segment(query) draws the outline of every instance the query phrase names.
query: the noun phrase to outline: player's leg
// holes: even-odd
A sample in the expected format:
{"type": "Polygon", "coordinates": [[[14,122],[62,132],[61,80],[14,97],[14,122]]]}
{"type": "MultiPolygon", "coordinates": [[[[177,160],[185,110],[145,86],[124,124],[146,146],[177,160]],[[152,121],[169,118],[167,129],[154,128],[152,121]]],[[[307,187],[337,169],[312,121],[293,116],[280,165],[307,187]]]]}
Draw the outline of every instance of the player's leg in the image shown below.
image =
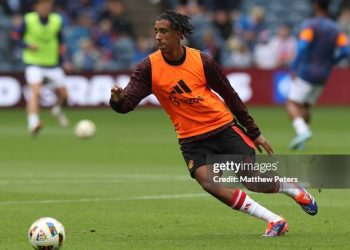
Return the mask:
{"type": "Polygon", "coordinates": [[[265,221],[268,223],[268,227],[264,235],[270,237],[282,235],[287,231],[288,225],[285,219],[278,215],[272,212],[255,201],[246,193],[243,190],[230,188],[223,185],[214,181],[212,177],[212,171],[208,165],[204,165],[199,167],[195,170],[194,177],[204,190],[228,206],[236,210],[241,211],[257,218],[265,221]]]}
{"type": "Polygon", "coordinates": [[[311,105],[307,103],[302,106],[301,114],[306,123],[310,126],[311,120],[311,105]]]}
{"type": "Polygon", "coordinates": [[[66,127],[69,125],[69,121],[62,109],[66,104],[67,100],[67,91],[65,87],[60,87],[56,89],[57,96],[57,100],[56,104],[52,107],[51,111],[52,115],[56,118],[59,123],[61,127],[66,127]]]}
{"type": "Polygon", "coordinates": [[[318,211],[318,207],[316,202],[313,196],[309,193],[302,187],[298,184],[294,183],[283,182],[279,182],[279,187],[277,192],[286,194],[287,195],[296,201],[301,207],[304,211],[310,215],[316,215],[318,211]]]}
{"type": "Polygon", "coordinates": [[[65,83],[65,75],[63,69],[56,67],[58,68],[48,69],[47,71],[48,77],[53,81],[52,83],[54,88],[57,95],[57,101],[54,105],[51,110],[52,115],[56,118],[59,123],[61,127],[66,127],[69,125],[69,121],[62,109],[66,104],[67,102],[68,94],[67,89],[65,83]]]}
{"type": "MultiPolygon", "coordinates": [[[[288,183],[284,183],[277,181],[271,182],[253,182],[241,183],[249,190],[254,192],[269,193],[274,193],[278,192],[283,193],[289,196],[295,200],[302,208],[305,212],[311,215],[315,215],[317,212],[317,205],[313,197],[304,189],[300,186],[296,184],[288,183]]],[[[234,125],[231,130],[227,130],[222,134],[225,143],[222,144],[225,149],[224,153],[227,154],[242,155],[242,162],[251,163],[255,163],[255,155],[254,144],[250,139],[238,125],[234,125]]],[[[239,176],[258,177],[273,177],[268,175],[267,173],[262,173],[259,171],[244,170],[240,169],[236,175],[239,176]]],[[[241,163],[241,160],[237,161],[241,163]]]]}
{"type": "MultiPolygon", "coordinates": [[[[214,154],[223,153],[223,144],[227,130],[218,135],[196,142],[187,143],[181,145],[181,150],[189,169],[192,178],[195,178],[204,190],[225,204],[232,208],[249,214],[256,217],[264,220],[269,223],[268,228],[266,232],[266,236],[277,236],[282,234],[286,231],[288,226],[285,220],[281,217],[273,213],[250,198],[244,191],[228,187],[214,181],[214,172],[207,163],[207,155],[214,154]]],[[[249,151],[254,153],[254,150],[249,151]]],[[[231,128],[226,129],[230,130],[231,128]]]]}
{"type": "Polygon", "coordinates": [[[286,109],[296,133],[296,137],[292,140],[289,146],[292,149],[299,149],[299,150],[303,149],[305,142],[311,138],[312,133],[307,122],[308,120],[308,109],[305,108],[305,104],[308,103],[310,93],[311,93],[313,88],[312,85],[299,78],[297,78],[292,82],[286,105],[286,109]]]}
{"type": "Polygon", "coordinates": [[[27,114],[28,128],[29,132],[33,135],[36,135],[41,129],[43,125],[42,124],[39,117],[40,102],[39,104],[40,98],[41,85],[43,78],[42,73],[40,68],[35,66],[30,66],[26,68],[25,73],[26,82],[28,83],[29,91],[29,93],[27,103],[27,114]]]}

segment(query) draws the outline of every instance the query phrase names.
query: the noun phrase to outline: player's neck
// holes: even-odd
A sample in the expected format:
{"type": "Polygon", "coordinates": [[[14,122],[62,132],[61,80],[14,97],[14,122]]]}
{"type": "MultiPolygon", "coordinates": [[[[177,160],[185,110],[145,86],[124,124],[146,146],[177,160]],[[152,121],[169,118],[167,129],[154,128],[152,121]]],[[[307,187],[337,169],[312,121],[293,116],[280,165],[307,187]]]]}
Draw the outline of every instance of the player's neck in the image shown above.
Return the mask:
{"type": "Polygon", "coordinates": [[[184,49],[181,45],[179,46],[175,49],[171,51],[168,53],[163,53],[163,57],[170,61],[177,61],[181,59],[183,57],[184,53],[184,49]]]}
{"type": "Polygon", "coordinates": [[[329,17],[329,13],[326,11],[325,11],[320,10],[316,12],[316,16],[319,17],[329,17]]]}

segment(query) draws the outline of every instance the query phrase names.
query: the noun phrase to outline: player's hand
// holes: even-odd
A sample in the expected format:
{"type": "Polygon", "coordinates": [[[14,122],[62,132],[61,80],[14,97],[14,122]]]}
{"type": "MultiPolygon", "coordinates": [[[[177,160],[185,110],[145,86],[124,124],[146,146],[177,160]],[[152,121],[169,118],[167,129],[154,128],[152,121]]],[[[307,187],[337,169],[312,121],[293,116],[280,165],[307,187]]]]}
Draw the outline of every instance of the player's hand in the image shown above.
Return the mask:
{"type": "Polygon", "coordinates": [[[111,100],[115,102],[118,102],[124,98],[124,90],[122,88],[115,85],[114,85],[111,90],[111,100]]]}
{"type": "Polygon", "coordinates": [[[67,73],[72,73],[74,68],[72,64],[69,62],[64,62],[62,68],[63,66],[64,71],[67,73]]]}
{"type": "Polygon", "coordinates": [[[295,72],[291,72],[290,76],[293,81],[295,81],[297,77],[295,72]]]}
{"type": "Polygon", "coordinates": [[[271,156],[274,153],[272,148],[268,141],[261,135],[255,139],[254,142],[255,145],[259,152],[262,153],[262,151],[261,147],[263,147],[266,152],[271,156]]]}
{"type": "Polygon", "coordinates": [[[38,50],[38,46],[34,44],[29,44],[27,48],[28,49],[34,52],[38,50]]]}

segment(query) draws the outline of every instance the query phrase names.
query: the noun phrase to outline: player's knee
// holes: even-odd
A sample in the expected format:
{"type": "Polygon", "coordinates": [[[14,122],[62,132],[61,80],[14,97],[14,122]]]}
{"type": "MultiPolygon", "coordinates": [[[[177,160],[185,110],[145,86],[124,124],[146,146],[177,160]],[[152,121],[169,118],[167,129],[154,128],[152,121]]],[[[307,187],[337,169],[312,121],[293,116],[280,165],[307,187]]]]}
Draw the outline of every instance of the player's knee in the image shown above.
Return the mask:
{"type": "Polygon", "coordinates": [[[197,168],[195,172],[195,178],[197,181],[206,192],[211,193],[215,193],[215,190],[219,187],[217,187],[218,185],[216,184],[208,173],[209,173],[208,168],[207,166],[202,166],[198,168],[197,168]]]}
{"type": "Polygon", "coordinates": [[[40,94],[40,88],[32,88],[30,94],[32,98],[39,98],[40,94]]]}
{"type": "Polygon", "coordinates": [[[57,90],[58,94],[60,95],[62,99],[66,99],[68,96],[68,94],[66,88],[62,87],[58,89],[57,90]]]}
{"type": "Polygon", "coordinates": [[[198,183],[200,184],[204,191],[209,192],[207,193],[213,194],[217,193],[220,188],[218,184],[213,181],[209,180],[210,179],[202,180],[198,180],[197,178],[198,183]]]}

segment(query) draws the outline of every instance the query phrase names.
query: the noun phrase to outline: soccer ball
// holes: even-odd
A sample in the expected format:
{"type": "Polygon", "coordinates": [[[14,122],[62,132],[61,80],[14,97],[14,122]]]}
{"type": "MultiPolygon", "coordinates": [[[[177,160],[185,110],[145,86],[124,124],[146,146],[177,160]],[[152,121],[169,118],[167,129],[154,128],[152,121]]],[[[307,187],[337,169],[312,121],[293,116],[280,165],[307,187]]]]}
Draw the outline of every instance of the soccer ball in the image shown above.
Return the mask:
{"type": "Polygon", "coordinates": [[[65,239],[65,231],[63,226],[60,222],[53,218],[45,217],[46,218],[41,218],[35,221],[30,227],[28,233],[28,238],[30,243],[34,248],[39,250],[42,249],[46,249],[55,250],[60,249],[65,239]]]}
{"type": "Polygon", "coordinates": [[[78,122],[75,127],[75,135],[79,138],[88,138],[92,137],[95,133],[96,129],[96,125],[90,120],[85,119],[78,122]]]}

